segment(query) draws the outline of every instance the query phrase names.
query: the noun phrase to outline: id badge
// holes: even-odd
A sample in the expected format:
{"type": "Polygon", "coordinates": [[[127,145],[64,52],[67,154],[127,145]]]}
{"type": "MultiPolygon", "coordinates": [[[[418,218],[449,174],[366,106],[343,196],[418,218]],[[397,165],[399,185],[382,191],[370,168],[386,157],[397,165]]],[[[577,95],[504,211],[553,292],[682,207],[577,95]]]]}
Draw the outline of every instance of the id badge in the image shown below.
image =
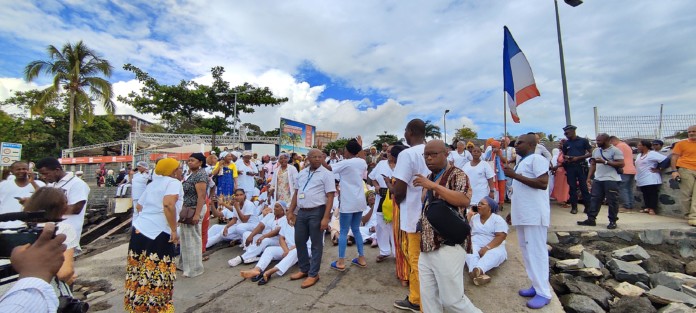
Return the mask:
{"type": "Polygon", "coordinates": [[[300,199],[304,199],[305,198],[305,194],[304,193],[300,193],[299,195],[298,193],[298,198],[300,199]]]}

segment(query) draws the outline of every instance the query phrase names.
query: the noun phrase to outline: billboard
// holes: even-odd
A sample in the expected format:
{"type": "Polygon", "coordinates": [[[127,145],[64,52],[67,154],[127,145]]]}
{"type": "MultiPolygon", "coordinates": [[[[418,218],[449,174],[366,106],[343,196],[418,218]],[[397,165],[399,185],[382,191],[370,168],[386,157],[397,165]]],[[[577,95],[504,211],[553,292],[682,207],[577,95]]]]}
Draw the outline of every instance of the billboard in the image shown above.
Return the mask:
{"type": "Polygon", "coordinates": [[[281,152],[296,152],[302,154],[307,154],[310,149],[315,145],[315,141],[316,127],[314,126],[280,117],[280,142],[279,144],[281,152]]]}

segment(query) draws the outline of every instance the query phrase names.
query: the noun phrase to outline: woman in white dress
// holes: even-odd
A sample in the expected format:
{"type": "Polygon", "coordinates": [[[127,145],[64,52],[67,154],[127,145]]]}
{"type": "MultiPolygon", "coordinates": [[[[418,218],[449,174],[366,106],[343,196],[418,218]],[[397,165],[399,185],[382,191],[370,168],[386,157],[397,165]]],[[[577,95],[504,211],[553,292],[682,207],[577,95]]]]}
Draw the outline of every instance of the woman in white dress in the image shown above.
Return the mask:
{"type": "Polygon", "coordinates": [[[481,157],[482,153],[480,147],[474,147],[472,150],[472,160],[464,165],[463,170],[468,177],[472,188],[472,193],[471,204],[475,205],[483,198],[487,196],[493,198],[496,191],[494,183],[494,173],[493,169],[488,162],[482,162],[481,157]]]}
{"type": "Polygon", "coordinates": [[[466,263],[469,269],[469,275],[477,286],[490,282],[491,277],[485,274],[490,270],[499,266],[507,259],[507,253],[505,247],[505,241],[508,230],[508,225],[504,219],[496,213],[498,210],[498,205],[494,199],[490,197],[484,197],[478,204],[476,212],[470,210],[468,217],[471,227],[472,254],[467,254],[466,263]]]}
{"type": "Polygon", "coordinates": [[[661,172],[658,167],[660,162],[661,162],[667,157],[657,152],[651,150],[651,142],[648,140],[641,140],[637,146],[639,153],[635,161],[635,165],[637,173],[635,177],[637,187],[642,191],[645,207],[646,208],[640,212],[656,215],[655,211],[657,207],[660,186],[662,185],[661,172]]]}

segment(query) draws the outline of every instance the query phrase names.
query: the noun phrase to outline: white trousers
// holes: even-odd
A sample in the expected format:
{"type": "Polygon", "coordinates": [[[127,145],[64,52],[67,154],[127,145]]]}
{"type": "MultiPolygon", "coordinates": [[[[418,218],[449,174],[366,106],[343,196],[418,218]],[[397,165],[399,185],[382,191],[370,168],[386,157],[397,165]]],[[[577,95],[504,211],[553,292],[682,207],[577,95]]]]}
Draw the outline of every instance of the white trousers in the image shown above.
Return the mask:
{"type": "Polygon", "coordinates": [[[518,235],[519,245],[523,256],[525,268],[528,276],[532,283],[532,287],[534,287],[536,294],[548,299],[552,298],[551,288],[549,282],[549,266],[548,251],[546,246],[547,238],[547,227],[543,226],[539,226],[515,225],[518,235]]]}
{"type": "Polygon", "coordinates": [[[429,252],[421,252],[419,257],[418,266],[420,284],[421,308],[423,312],[434,313],[441,312],[474,313],[482,313],[469,299],[464,292],[464,286],[463,275],[466,252],[464,248],[460,245],[451,246],[443,245],[439,249],[429,252]]]}
{"type": "Polygon", "coordinates": [[[385,223],[382,213],[376,212],[377,216],[376,231],[376,237],[380,252],[380,255],[387,256],[394,256],[395,247],[394,236],[393,230],[392,223],[385,223]]]}
{"type": "MultiPolygon", "coordinates": [[[[271,262],[275,260],[281,260],[283,253],[283,249],[279,246],[272,246],[265,249],[262,254],[256,266],[262,271],[265,271],[271,262]]],[[[296,251],[295,253],[295,259],[296,257],[296,251]]]]}
{"type": "MultiPolygon", "coordinates": [[[[254,257],[261,255],[267,248],[275,246],[279,246],[279,237],[277,236],[270,238],[264,238],[258,246],[256,243],[257,239],[261,237],[259,233],[258,235],[254,236],[252,243],[247,247],[245,253],[240,257],[245,261],[254,257]]],[[[245,233],[246,237],[250,234],[245,233]]]]}
{"type": "Polygon", "coordinates": [[[490,270],[499,266],[507,259],[507,254],[504,245],[499,246],[486,252],[483,257],[479,257],[478,251],[483,247],[472,245],[473,254],[467,254],[466,259],[466,263],[470,272],[473,272],[474,269],[478,267],[482,270],[484,274],[490,270]]]}
{"type": "Polygon", "coordinates": [[[225,225],[218,224],[211,227],[208,231],[208,241],[206,245],[206,249],[224,240],[228,241],[237,240],[241,240],[244,232],[253,230],[257,224],[243,223],[239,223],[239,222],[228,228],[228,232],[227,236],[223,236],[223,233],[225,225]]]}
{"type": "Polygon", "coordinates": [[[126,196],[127,194],[128,188],[132,187],[131,186],[131,184],[121,184],[123,185],[119,185],[116,191],[116,196],[119,197],[126,196]]]}
{"type": "Polygon", "coordinates": [[[362,239],[365,241],[369,239],[376,239],[376,233],[374,232],[370,232],[369,229],[371,227],[360,226],[362,227],[359,227],[362,239]]]}

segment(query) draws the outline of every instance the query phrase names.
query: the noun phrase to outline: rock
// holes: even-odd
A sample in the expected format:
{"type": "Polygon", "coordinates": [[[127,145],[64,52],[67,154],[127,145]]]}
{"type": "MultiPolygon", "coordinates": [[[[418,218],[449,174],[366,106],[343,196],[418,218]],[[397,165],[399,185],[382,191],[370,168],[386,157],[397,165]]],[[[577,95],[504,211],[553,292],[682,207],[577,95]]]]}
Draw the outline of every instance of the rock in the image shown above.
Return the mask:
{"type": "Polygon", "coordinates": [[[696,260],[694,261],[692,261],[687,264],[685,269],[685,273],[692,276],[696,275],[696,260]]]}
{"type": "Polygon", "coordinates": [[[619,297],[639,297],[646,291],[641,288],[637,286],[631,284],[627,282],[622,282],[610,289],[613,294],[619,297]]]}
{"type": "Polygon", "coordinates": [[[650,274],[650,281],[653,287],[661,285],[677,291],[682,291],[682,284],[692,285],[696,285],[696,277],[695,277],[680,273],[668,272],[659,272],[661,273],[650,274]]]}
{"type": "Polygon", "coordinates": [[[631,297],[623,297],[611,306],[610,313],[654,313],[658,311],[655,308],[647,298],[631,297]]]}
{"type": "Polygon", "coordinates": [[[560,297],[560,301],[567,313],[604,313],[605,311],[594,301],[590,298],[584,295],[572,294],[568,294],[560,297]]]}
{"type": "Polygon", "coordinates": [[[548,232],[547,237],[547,243],[550,244],[557,244],[559,243],[559,239],[555,232],[548,232]]]}
{"type": "Polygon", "coordinates": [[[638,282],[635,284],[638,288],[639,287],[646,291],[650,290],[651,288],[642,282],[638,282]]]}
{"type": "Polygon", "coordinates": [[[641,247],[637,245],[632,246],[621,249],[615,250],[612,253],[612,257],[625,261],[631,261],[646,260],[650,258],[650,255],[641,247]]]}
{"type": "Polygon", "coordinates": [[[80,290],[83,286],[79,284],[75,284],[72,286],[72,290],[80,290]]]}
{"type": "Polygon", "coordinates": [[[612,295],[601,287],[595,284],[577,280],[567,281],[567,286],[570,292],[576,294],[580,294],[588,296],[598,304],[605,310],[609,310],[609,302],[613,297],[612,295]]]}
{"type": "Polygon", "coordinates": [[[579,259],[570,259],[566,260],[561,260],[557,262],[556,263],[556,267],[562,270],[572,270],[576,269],[585,268],[584,267],[581,260],[579,259]]]}
{"type": "Polygon", "coordinates": [[[574,280],[573,276],[569,274],[565,273],[560,273],[562,274],[555,274],[550,277],[549,281],[551,286],[556,293],[560,295],[561,294],[567,294],[569,291],[567,285],[568,282],[574,280]]]}
{"type": "Polygon", "coordinates": [[[695,310],[686,305],[682,303],[672,303],[658,310],[658,313],[693,313],[694,311],[695,310]]]}
{"type": "Polygon", "coordinates": [[[631,242],[633,240],[633,236],[632,232],[628,231],[619,231],[617,232],[616,232],[615,236],[625,241],[631,242]]]}
{"type": "Polygon", "coordinates": [[[607,264],[607,267],[618,281],[626,281],[631,283],[642,282],[648,284],[650,279],[647,273],[644,269],[637,265],[615,259],[611,259],[607,264]]]}
{"type": "Polygon", "coordinates": [[[585,248],[583,245],[579,244],[577,245],[575,245],[568,248],[568,252],[574,257],[580,257],[585,248]]]}
{"type": "Polygon", "coordinates": [[[589,238],[598,236],[598,233],[594,231],[589,231],[591,232],[585,232],[581,234],[581,237],[589,238]]]}
{"type": "Polygon", "coordinates": [[[570,233],[566,232],[556,232],[556,235],[559,237],[565,237],[570,236],[570,233]]]}
{"type": "Polygon", "coordinates": [[[586,278],[594,278],[603,277],[604,273],[599,269],[595,268],[582,268],[577,270],[573,270],[572,273],[578,276],[586,278]]]}
{"type": "Polygon", "coordinates": [[[663,243],[664,242],[664,238],[663,234],[661,230],[645,230],[639,233],[639,239],[644,243],[654,245],[659,245],[663,243]]]}
{"type": "Polygon", "coordinates": [[[611,272],[606,268],[601,268],[600,270],[602,273],[604,278],[607,279],[611,278],[612,276],[611,272]]]}
{"type": "Polygon", "coordinates": [[[647,296],[653,303],[659,304],[680,303],[685,303],[691,306],[696,306],[696,299],[688,295],[678,291],[669,288],[664,286],[658,286],[645,293],[647,296]]]}
{"type": "Polygon", "coordinates": [[[599,233],[598,231],[598,236],[601,238],[611,238],[615,235],[613,231],[600,231],[599,233]]]}
{"type": "Polygon", "coordinates": [[[83,292],[87,292],[89,289],[89,287],[81,287],[83,288],[79,289],[79,291],[83,292]]]}
{"type": "Polygon", "coordinates": [[[89,300],[94,299],[94,298],[102,296],[106,294],[104,291],[97,291],[89,294],[87,294],[86,299],[89,300]]]}
{"type": "Polygon", "coordinates": [[[582,252],[579,258],[583,263],[585,267],[590,268],[595,268],[600,269],[598,268],[603,268],[604,266],[595,256],[590,253],[586,251],[582,251],[582,252]]]}
{"type": "Polygon", "coordinates": [[[688,295],[696,298],[696,287],[694,287],[686,285],[682,285],[682,292],[683,292],[688,295]]]}
{"type": "Polygon", "coordinates": [[[547,245],[547,251],[550,252],[554,249],[553,248],[552,246],[547,244],[546,247],[547,245]]]}
{"type": "Polygon", "coordinates": [[[691,242],[693,240],[691,239],[683,239],[678,241],[679,251],[681,257],[686,258],[690,258],[695,256],[694,248],[691,242]]]}
{"type": "Polygon", "coordinates": [[[555,263],[559,261],[559,259],[549,256],[549,268],[551,269],[555,268],[555,263]]]}
{"type": "Polygon", "coordinates": [[[77,292],[73,292],[73,297],[79,300],[86,300],[86,296],[85,296],[84,292],[79,292],[79,291],[77,292]]]}
{"type": "Polygon", "coordinates": [[[664,271],[671,272],[677,272],[684,273],[684,263],[671,255],[657,251],[652,251],[650,259],[644,261],[641,265],[648,273],[656,273],[664,271]]]}

